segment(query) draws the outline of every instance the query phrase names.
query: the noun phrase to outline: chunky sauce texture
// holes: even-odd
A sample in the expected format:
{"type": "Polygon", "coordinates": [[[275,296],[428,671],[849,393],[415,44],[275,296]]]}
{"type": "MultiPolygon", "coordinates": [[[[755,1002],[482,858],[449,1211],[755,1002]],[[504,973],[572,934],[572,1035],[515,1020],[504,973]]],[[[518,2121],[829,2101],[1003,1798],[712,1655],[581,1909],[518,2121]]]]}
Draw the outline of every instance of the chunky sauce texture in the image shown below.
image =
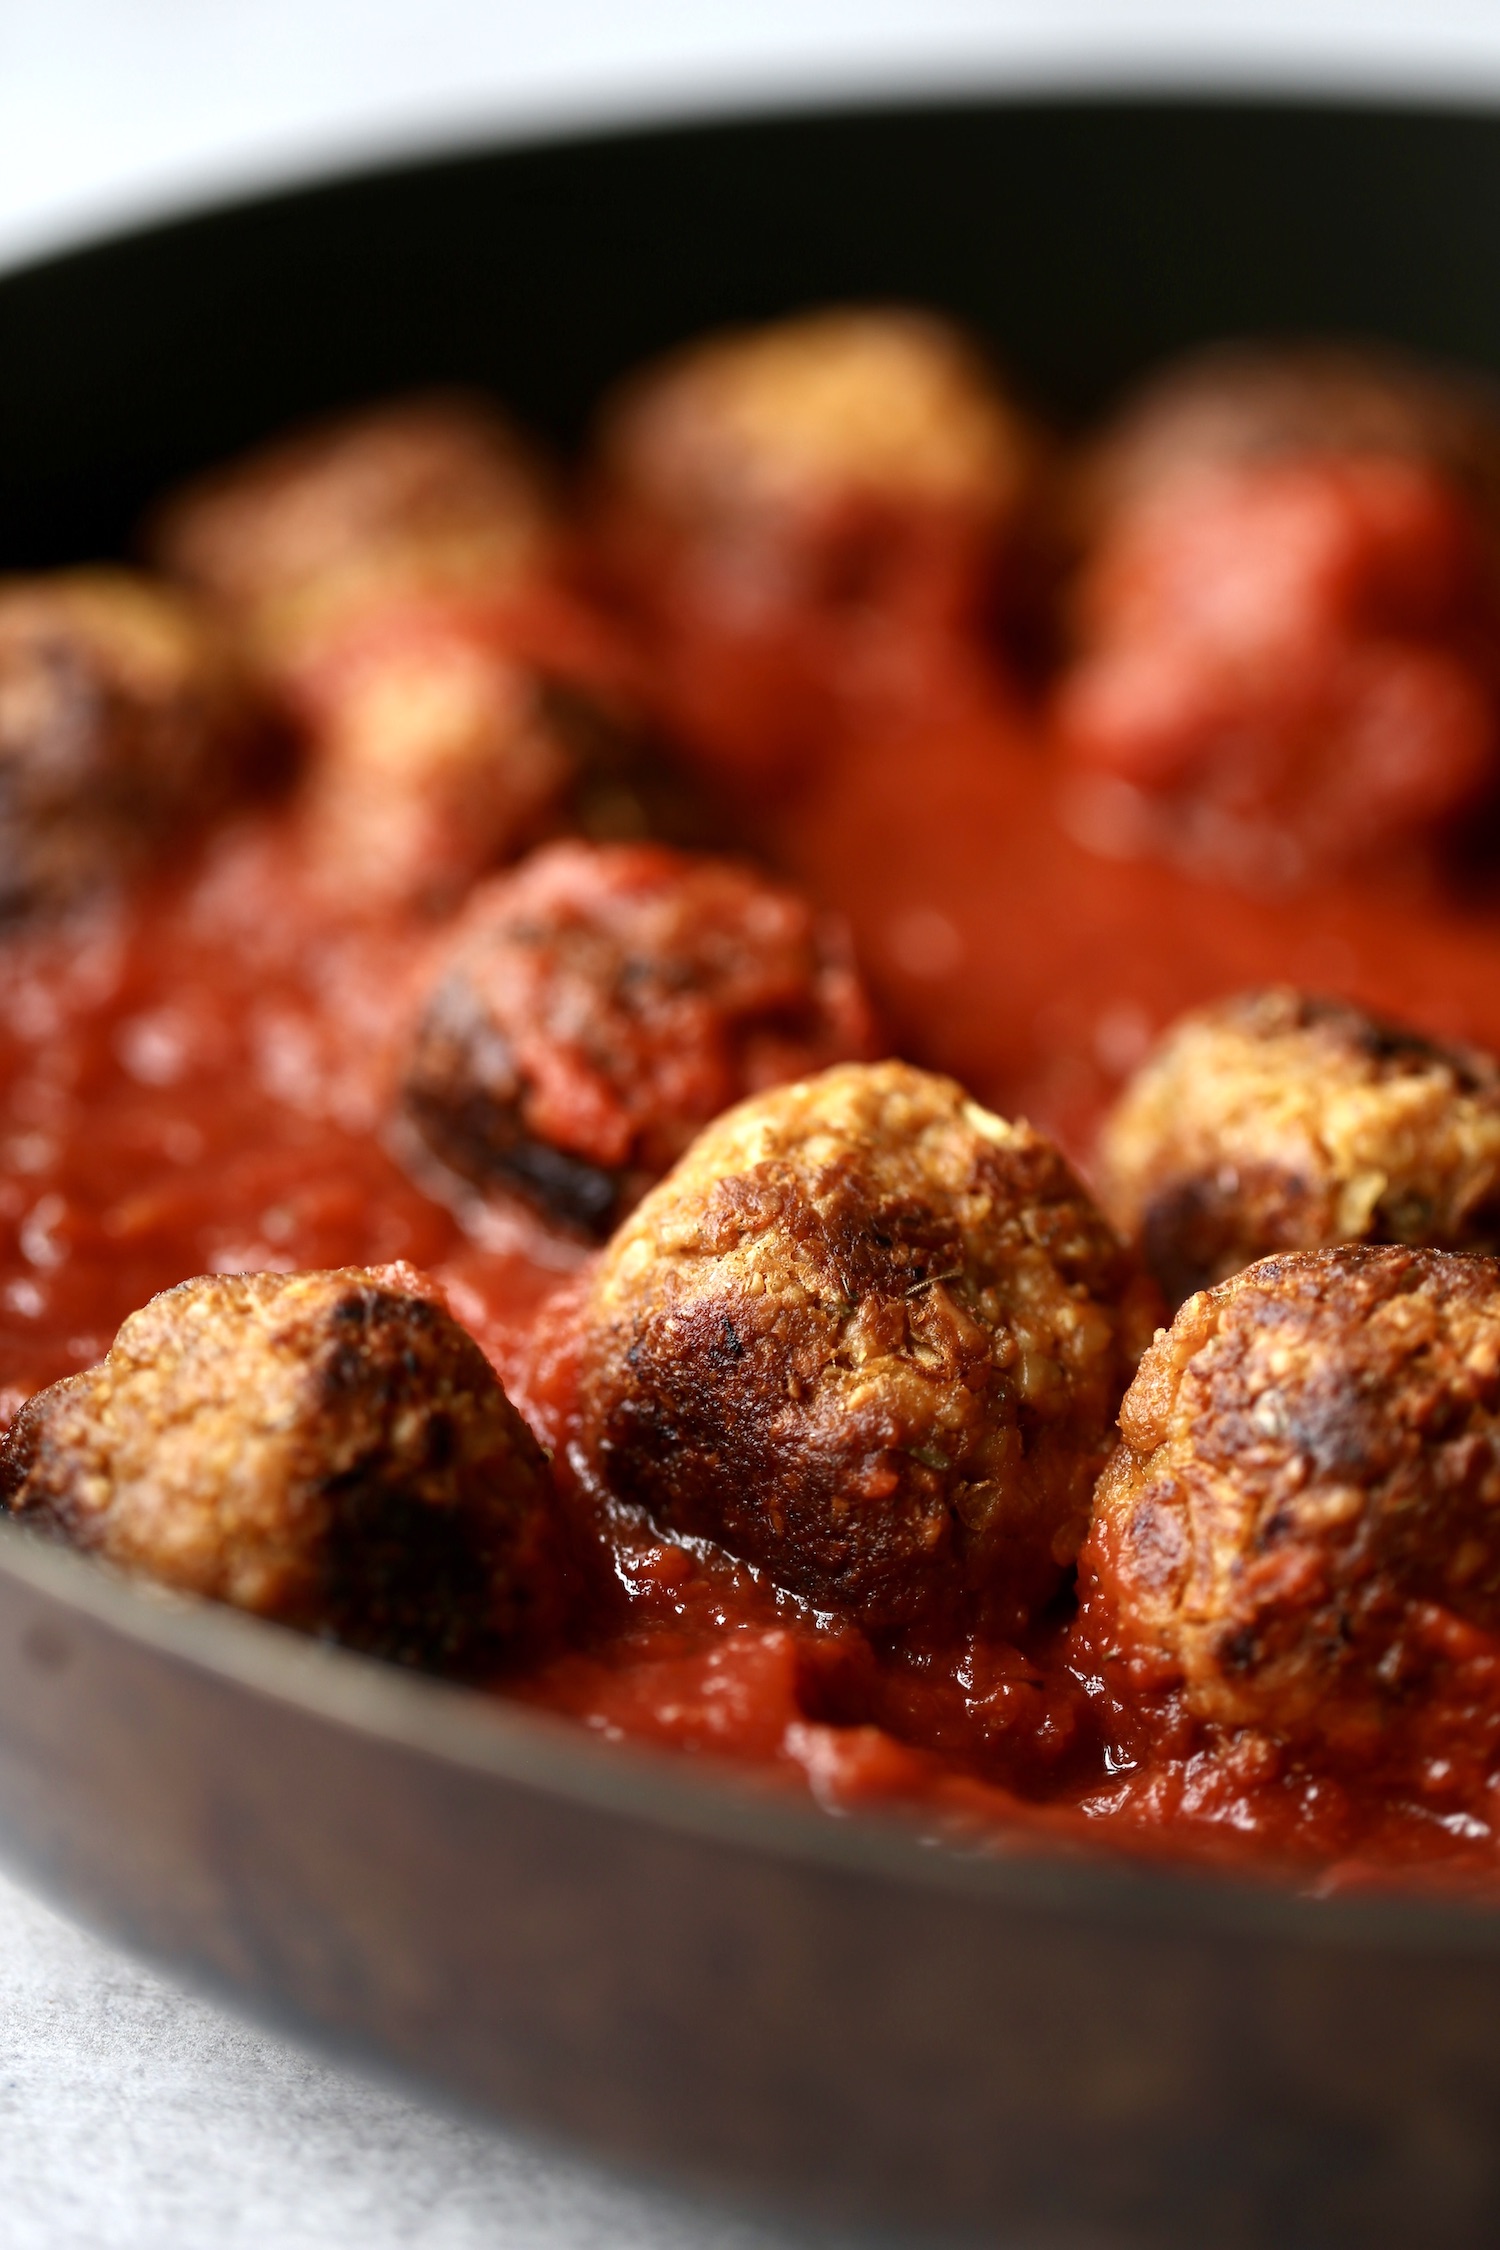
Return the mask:
{"type": "MultiPolygon", "coordinates": [[[[1403,1869],[1466,1885],[1494,1878],[1499,1831],[1477,1809],[1489,1735],[1450,1704],[1420,1792],[1304,1771],[1260,1742],[1213,1755],[1168,1728],[1146,1752],[1107,1651],[1085,1646],[1065,1605],[1016,1644],[885,1644],[810,1608],[704,1542],[673,1542],[590,1487],[569,1442],[576,1371],[570,1316],[586,1254],[537,1222],[469,1224],[415,1185],[386,1142],[393,1055],[443,925],[394,909],[366,917],[336,905],[299,873],[283,814],[271,809],[222,829],[151,886],[50,930],[7,937],[0,979],[0,1415],[41,1386],[101,1357],[121,1319],[156,1291],[195,1273],[411,1261],[434,1275],[556,1457],[586,1596],[569,1644],[497,1691],[569,1715],[596,1733],[739,1762],[837,1809],[898,1805],[947,1835],[1081,1837],[1294,1868],[1324,1888],[1389,1878],[1403,1869]]],[[[751,821],[774,861],[848,916],[897,1052],[962,1078],[985,1103],[1054,1132],[1085,1169],[1100,1109],[1163,1026],[1187,1005],[1278,979],[1345,994],[1442,1032],[1500,1047],[1500,909],[1418,876],[1320,889],[1291,903],[1245,895],[1154,865],[1103,858],[1070,836],[1045,747],[1000,688],[959,665],[849,698],[820,762],[751,821]]],[[[1462,1656],[1475,1714],[1494,1708],[1500,1645],[1471,1630],[1462,1656]]]]}

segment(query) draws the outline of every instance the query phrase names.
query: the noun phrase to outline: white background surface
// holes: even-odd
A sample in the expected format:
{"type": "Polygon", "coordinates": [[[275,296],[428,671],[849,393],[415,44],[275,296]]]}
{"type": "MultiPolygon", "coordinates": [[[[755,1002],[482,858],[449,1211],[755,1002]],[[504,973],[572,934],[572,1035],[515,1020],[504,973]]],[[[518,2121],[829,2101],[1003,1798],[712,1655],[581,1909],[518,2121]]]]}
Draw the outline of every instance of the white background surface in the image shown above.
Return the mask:
{"type": "MultiPolygon", "coordinates": [[[[1500,100],[1500,0],[1022,0],[472,0],[0,0],[0,261],[204,192],[483,131],[861,90],[1008,82],[1321,84],[1500,100]]],[[[455,2122],[241,2025],[121,1960],[0,1881],[0,2250],[518,2250],[771,2250],[793,2238],[754,2222],[677,2205],[475,2124],[455,2122]]]]}

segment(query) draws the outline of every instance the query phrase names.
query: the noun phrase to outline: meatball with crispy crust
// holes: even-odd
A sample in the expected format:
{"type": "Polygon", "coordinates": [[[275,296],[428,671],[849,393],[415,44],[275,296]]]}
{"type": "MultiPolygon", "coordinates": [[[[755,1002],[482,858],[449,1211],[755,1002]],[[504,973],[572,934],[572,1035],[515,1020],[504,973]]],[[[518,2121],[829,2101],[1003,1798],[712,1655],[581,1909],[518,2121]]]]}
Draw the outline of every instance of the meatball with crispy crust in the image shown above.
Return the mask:
{"type": "Polygon", "coordinates": [[[221,639],[192,606],[169,589],[123,571],[99,569],[0,581],[0,916],[69,903],[141,868],[177,833],[220,805],[245,776],[265,732],[239,671],[221,639]]]}
{"type": "Polygon", "coordinates": [[[743,863],[651,845],[592,846],[572,841],[551,846],[477,893],[446,953],[415,1033],[405,1070],[403,1110],[425,1149],[482,1193],[519,1196],[585,1234],[602,1234],[668,1169],[705,1123],[745,1095],[873,1050],[872,1019],[841,923],[743,863]]]}
{"type": "Polygon", "coordinates": [[[1075,484],[1074,527],[1083,556],[1072,600],[1073,655],[1054,704],[1069,823],[1085,842],[1120,856],[1156,855],[1254,890],[1294,890],[1343,873],[1432,857],[1458,816],[1494,787],[1497,745],[1494,621],[1500,581],[1500,405],[1478,385],[1381,356],[1309,349],[1208,355],[1150,387],[1084,459],[1075,484]]]}
{"type": "Polygon", "coordinates": [[[742,1104],[708,1129],[607,1246],[583,1316],[580,1447],[591,1474],[618,1500],[642,1506],[667,1531],[713,1538],[816,1606],[845,1611],[868,1627],[985,1625],[1012,1631],[1056,1590],[1085,1532],[1093,1481],[1109,1450],[1115,1408],[1149,1324],[1155,1298],[1055,1148],[1031,1129],[988,1114],[952,1082],[897,1063],[845,1066],[742,1104]]]}
{"type": "Polygon", "coordinates": [[[1500,1633],[1500,1265],[1488,1258],[1397,1247],[1345,1248],[1271,1258],[1191,1300],[1147,1353],[1120,1412],[1122,1443],[1098,1489],[1094,1525],[1079,1562],[1083,1615],[1096,1640],[1124,1664],[1145,1699],[1175,1691],[1198,1720],[1366,1758],[1395,1752],[1405,1731],[1421,1736],[1424,1706],[1464,1651],[1464,1626],[1500,1633]]]}
{"type": "Polygon", "coordinates": [[[131,1572],[401,1661],[445,1668],[500,1657],[548,1616],[556,1600],[549,1477],[544,1457],[479,1350],[409,1266],[205,1277],[169,1289],[125,1321],[101,1365],[52,1385],[25,1405],[0,1447],[0,1495],[11,1514],[131,1572]]]}
{"type": "Polygon", "coordinates": [[[554,512],[545,476],[523,440],[487,401],[460,393],[438,393],[395,400],[309,427],[206,476],[166,505],[151,532],[151,546],[165,568],[215,601],[248,637],[263,664],[277,675],[294,672],[352,623],[391,603],[503,591],[538,570],[556,540],[554,512]]]}
{"type": "Polygon", "coordinates": [[[690,736],[736,777],[754,780],[802,745],[822,715],[817,695],[890,658],[893,633],[902,644],[974,631],[991,606],[1002,552],[1031,495],[1038,442],[969,340],[937,318],[899,309],[855,308],[821,312],[697,342],[631,381],[605,413],[597,459],[599,543],[613,578],[658,637],[690,736]]]}
{"type": "Polygon", "coordinates": [[[1313,1249],[1348,1241],[1397,1242],[1461,1251],[1500,1248],[1500,1065],[1479,1050],[1441,1045],[1340,1002],[1273,988],[1216,1003],[1182,1018],[1130,1082],[1102,1130],[1098,1165],[1107,1209],[1143,1252],[1171,1304],[1274,1251],[1313,1249]]]}

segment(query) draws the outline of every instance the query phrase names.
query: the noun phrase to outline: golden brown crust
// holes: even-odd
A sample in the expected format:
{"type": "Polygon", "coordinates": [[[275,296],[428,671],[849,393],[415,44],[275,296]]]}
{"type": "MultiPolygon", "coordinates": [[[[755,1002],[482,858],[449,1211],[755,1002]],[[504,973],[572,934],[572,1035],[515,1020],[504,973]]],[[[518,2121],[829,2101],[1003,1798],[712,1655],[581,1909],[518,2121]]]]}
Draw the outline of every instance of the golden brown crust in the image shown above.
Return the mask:
{"type": "Polygon", "coordinates": [[[0,915],[68,903],[140,868],[177,830],[218,807],[243,779],[263,731],[240,671],[217,633],[184,597],[133,573],[98,569],[0,581],[0,915]]]}
{"type": "Polygon", "coordinates": [[[744,1095],[874,1051],[873,1021],[841,923],[743,863],[651,845],[598,846],[566,841],[549,847],[477,894],[446,953],[410,1048],[403,1088],[403,1110],[429,1151],[484,1193],[518,1196],[586,1235],[603,1235],[677,1159],[704,1125],[744,1095]]]}
{"type": "Polygon", "coordinates": [[[0,1497],[11,1513],[129,1571],[402,1661],[447,1667],[495,1657],[546,1619],[555,1601],[548,1467],[479,1350],[411,1267],[397,1266],[303,1274],[204,1276],[161,1294],[125,1322],[102,1364],[45,1389],[24,1407],[0,1447],[0,1497]]]}
{"type": "Polygon", "coordinates": [[[1500,1630],[1500,1266],[1492,1259],[1392,1247],[1350,1248],[1269,1259],[1190,1301],[1147,1353],[1121,1410],[1122,1443],[1098,1489],[1094,1527],[1080,1560],[1080,1587],[1094,1632],[1154,1681],[1176,1680],[1197,1718],[1370,1755],[1421,1673],[1433,1607],[1491,1631],[1500,1630]]]}
{"type": "Polygon", "coordinates": [[[1476,1050],[1439,1044],[1341,1003],[1277,987],[1215,1003],[1181,1018],[1132,1080],[1102,1130],[1098,1164],[1105,1203],[1118,1225],[1141,1249],[1172,1305],[1273,1251],[1313,1249],[1353,1240],[1484,1251],[1500,1248],[1500,1064],[1476,1050]]]}
{"type": "Polygon", "coordinates": [[[988,1115],[950,1081],[887,1062],[845,1066],[741,1105],[708,1129],[614,1238],[599,1269],[584,1321],[583,1447],[602,1483],[674,1531],[717,1539],[817,1605],[847,1610],[870,1626],[953,1624],[969,1617],[1012,1628],[1053,1592],[1077,1549],[1119,1396],[1150,1313],[1129,1258],[1054,1148],[1034,1131],[988,1115]]]}
{"type": "Polygon", "coordinates": [[[161,513],[151,535],[152,549],[165,568],[212,599],[248,634],[260,658],[274,671],[295,670],[313,649],[396,594],[437,597],[512,586],[548,557],[555,535],[554,511],[545,478],[527,446],[491,405],[465,393],[436,393],[400,399],[312,426],[211,474],[178,495],[161,513]]]}

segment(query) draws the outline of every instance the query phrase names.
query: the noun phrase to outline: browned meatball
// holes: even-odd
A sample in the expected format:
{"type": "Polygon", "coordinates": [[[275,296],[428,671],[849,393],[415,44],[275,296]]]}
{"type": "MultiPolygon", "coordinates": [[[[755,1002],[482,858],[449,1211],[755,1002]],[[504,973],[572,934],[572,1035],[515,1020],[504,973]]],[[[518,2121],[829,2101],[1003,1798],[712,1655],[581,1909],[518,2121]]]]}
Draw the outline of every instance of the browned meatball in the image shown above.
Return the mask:
{"type": "Polygon", "coordinates": [[[694,739],[736,777],[753,779],[786,760],[820,721],[818,695],[867,667],[890,670],[893,634],[908,657],[914,641],[973,629],[993,599],[999,553],[1032,487],[1037,443],[961,333],[930,316],[886,308],[821,312],[696,343],[632,381],[605,414],[598,453],[601,545],[616,579],[660,636],[668,674],[694,739]]]}
{"type": "Polygon", "coordinates": [[[131,1572],[401,1661],[436,1666],[472,1664],[502,1654],[547,1615],[556,1598],[548,1467],[477,1346],[437,1302],[412,1268],[397,1266],[303,1274],[206,1276],[161,1294],[125,1322],[101,1365],[52,1385],[26,1404],[0,1447],[0,1496],[11,1513],[131,1572]]]}
{"type": "Polygon", "coordinates": [[[545,479],[526,446],[492,406],[462,394],[436,394],[396,400],[303,430],[204,478],[167,505],[154,528],[151,545],[166,568],[213,599],[250,638],[262,662],[275,671],[295,670],[354,619],[419,593],[431,599],[506,588],[535,571],[552,546],[556,528],[545,479]]]}
{"type": "Polygon", "coordinates": [[[0,916],[69,902],[138,869],[178,830],[221,803],[245,773],[260,732],[244,683],[216,633],[174,592],[123,571],[95,570],[0,582],[0,916]]]}
{"type": "Polygon", "coordinates": [[[1057,1589],[1086,1529],[1092,1483],[1109,1450],[1114,1412],[1154,1306],[1128,1256],[1055,1149],[1027,1126],[992,1117],[951,1081],[889,1063],[846,1066],[742,1104],[709,1128],[611,1241],[583,1315],[582,1452],[603,1486],[675,1533],[711,1537],[818,1606],[846,1611],[869,1627],[953,1627],[971,1620],[1012,1631],[1057,1589]]]}
{"type": "Polygon", "coordinates": [[[651,845],[559,843],[484,888],[473,900],[442,965],[414,1037],[405,1075],[403,1106],[426,1148],[482,1191],[517,1194],[584,1233],[604,1233],[682,1153],[701,1126],[744,1095],[873,1050],[872,1018],[840,923],[746,865],[651,845]]]}
{"type": "Polygon", "coordinates": [[[1176,1689],[1195,1718],[1372,1759],[1420,1742],[1446,1667],[1463,1651],[1462,1623],[1500,1632],[1500,1266],[1492,1259],[1402,1248],[1345,1248],[1269,1259],[1190,1301],[1147,1353],[1121,1410],[1122,1444],[1099,1486],[1094,1526],[1079,1562],[1084,1614],[1101,1645],[1110,1645],[1147,1696],[1176,1689]]]}
{"type": "Polygon", "coordinates": [[[546,480],[522,442],[495,411],[476,399],[440,396],[404,400],[325,424],[272,446],[186,492],[161,518],[155,544],[171,569],[212,598],[243,636],[308,749],[301,808],[304,855],[332,889],[351,900],[444,909],[488,869],[507,862],[571,815],[588,825],[596,813],[650,821],[658,810],[612,647],[602,644],[558,586],[559,523],[546,480]]]}
{"type": "Polygon", "coordinates": [[[1117,855],[1156,855],[1254,890],[1286,890],[1431,854],[1496,781],[1497,729],[1494,618],[1500,579],[1500,407],[1481,387],[1376,356],[1309,350],[1214,355],[1169,375],[1126,412],[1081,468],[1075,514],[1084,557],[1073,600],[1074,653],[1054,706],[1070,824],[1085,841],[1117,855]]]}
{"type": "Polygon", "coordinates": [[[1349,1241],[1398,1242],[1462,1251],[1500,1248],[1500,1065],[1477,1050],[1440,1045],[1339,1002],[1274,988],[1219,1002],[1180,1019],[1130,1083],[1102,1130],[1098,1162],[1106,1206],[1128,1236],[1138,1241],[1171,1304],[1273,1251],[1312,1249],[1349,1241]]]}

